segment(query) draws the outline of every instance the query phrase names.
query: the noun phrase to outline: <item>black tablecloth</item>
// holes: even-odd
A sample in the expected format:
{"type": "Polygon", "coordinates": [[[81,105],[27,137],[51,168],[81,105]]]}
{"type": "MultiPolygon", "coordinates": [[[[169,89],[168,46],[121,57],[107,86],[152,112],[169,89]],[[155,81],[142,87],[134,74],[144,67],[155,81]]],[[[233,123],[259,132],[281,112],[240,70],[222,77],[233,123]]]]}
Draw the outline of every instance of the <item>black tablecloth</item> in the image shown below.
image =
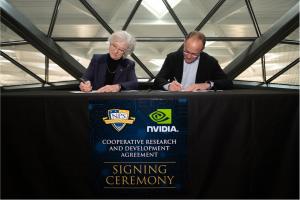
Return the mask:
{"type": "Polygon", "coordinates": [[[1,186],[3,198],[136,198],[230,198],[299,198],[299,93],[292,91],[252,90],[233,90],[227,91],[192,93],[178,92],[174,93],[153,91],[127,92],[112,94],[99,94],[95,93],[81,94],[64,91],[24,92],[2,94],[1,98],[2,114],[1,153],[2,171],[1,186]],[[132,191],[115,192],[108,196],[94,195],[89,186],[90,155],[91,149],[88,136],[88,101],[100,99],[171,99],[180,97],[188,97],[188,165],[187,172],[189,181],[186,194],[179,196],[175,196],[171,193],[161,193],[151,190],[147,193],[140,194],[132,191]]]}

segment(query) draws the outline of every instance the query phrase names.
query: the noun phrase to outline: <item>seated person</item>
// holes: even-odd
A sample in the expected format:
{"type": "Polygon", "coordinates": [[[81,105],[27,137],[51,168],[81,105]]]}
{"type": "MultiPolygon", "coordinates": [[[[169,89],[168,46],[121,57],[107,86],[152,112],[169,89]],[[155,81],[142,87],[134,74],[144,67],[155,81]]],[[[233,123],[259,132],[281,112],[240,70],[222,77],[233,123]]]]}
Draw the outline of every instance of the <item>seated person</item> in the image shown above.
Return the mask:
{"type": "Polygon", "coordinates": [[[84,92],[89,92],[93,90],[97,90],[97,92],[118,92],[121,90],[128,90],[137,89],[138,84],[135,72],[135,63],[125,57],[133,52],[135,45],[135,38],[125,31],[117,31],[110,36],[108,40],[109,42],[109,53],[105,54],[95,54],[92,59],[85,73],[82,78],[84,81],[81,82],[79,86],[80,90],[84,92]]]}
{"type": "Polygon", "coordinates": [[[183,50],[179,50],[175,52],[168,54],[160,71],[157,75],[154,84],[155,88],[160,89],[164,89],[170,91],[185,91],[208,90],[212,89],[216,90],[231,89],[232,87],[232,81],[227,79],[227,76],[221,68],[216,59],[203,51],[205,46],[206,39],[204,34],[200,32],[194,31],[189,33],[185,39],[184,44],[183,50]]]}

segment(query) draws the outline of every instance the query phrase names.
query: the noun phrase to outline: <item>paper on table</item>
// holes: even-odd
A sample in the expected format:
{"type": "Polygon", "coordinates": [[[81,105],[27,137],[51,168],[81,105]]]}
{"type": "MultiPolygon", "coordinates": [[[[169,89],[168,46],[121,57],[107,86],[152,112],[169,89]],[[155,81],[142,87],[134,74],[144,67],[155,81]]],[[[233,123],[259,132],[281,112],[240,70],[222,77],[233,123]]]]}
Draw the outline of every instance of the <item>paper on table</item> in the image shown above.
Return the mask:
{"type": "Polygon", "coordinates": [[[222,91],[224,90],[195,90],[192,92],[217,92],[222,91]]]}
{"type": "Polygon", "coordinates": [[[72,93],[96,93],[97,91],[98,90],[93,90],[89,92],[75,91],[69,91],[72,93]]]}

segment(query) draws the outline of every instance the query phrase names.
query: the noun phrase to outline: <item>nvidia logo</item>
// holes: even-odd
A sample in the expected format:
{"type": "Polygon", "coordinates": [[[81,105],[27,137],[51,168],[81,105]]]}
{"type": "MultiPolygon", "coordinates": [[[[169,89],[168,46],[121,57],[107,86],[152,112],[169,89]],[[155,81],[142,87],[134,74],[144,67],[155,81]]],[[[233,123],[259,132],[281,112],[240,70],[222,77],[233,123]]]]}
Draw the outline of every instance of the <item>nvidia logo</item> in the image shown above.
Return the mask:
{"type": "Polygon", "coordinates": [[[172,109],[157,109],[157,110],[149,114],[150,119],[158,124],[171,124],[172,122],[172,109]]]}

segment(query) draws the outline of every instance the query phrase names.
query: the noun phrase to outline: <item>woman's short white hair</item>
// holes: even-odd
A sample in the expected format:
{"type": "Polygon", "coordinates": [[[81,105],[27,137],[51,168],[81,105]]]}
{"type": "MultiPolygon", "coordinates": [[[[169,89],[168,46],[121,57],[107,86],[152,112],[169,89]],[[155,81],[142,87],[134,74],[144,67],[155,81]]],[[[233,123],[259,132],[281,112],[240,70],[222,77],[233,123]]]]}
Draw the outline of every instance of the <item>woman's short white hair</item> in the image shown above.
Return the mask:
{"type": "Polygon", "coordinates": [[[131,54],[134,50],[136,42],[135,38],[132,35],[125,31],[117,31],[110,35],[108,39],[108,40],[111,45],[114,42],[126,42],[128,44],[128,48],[125,51],[123,57],[126,57],[131,54]]]}

